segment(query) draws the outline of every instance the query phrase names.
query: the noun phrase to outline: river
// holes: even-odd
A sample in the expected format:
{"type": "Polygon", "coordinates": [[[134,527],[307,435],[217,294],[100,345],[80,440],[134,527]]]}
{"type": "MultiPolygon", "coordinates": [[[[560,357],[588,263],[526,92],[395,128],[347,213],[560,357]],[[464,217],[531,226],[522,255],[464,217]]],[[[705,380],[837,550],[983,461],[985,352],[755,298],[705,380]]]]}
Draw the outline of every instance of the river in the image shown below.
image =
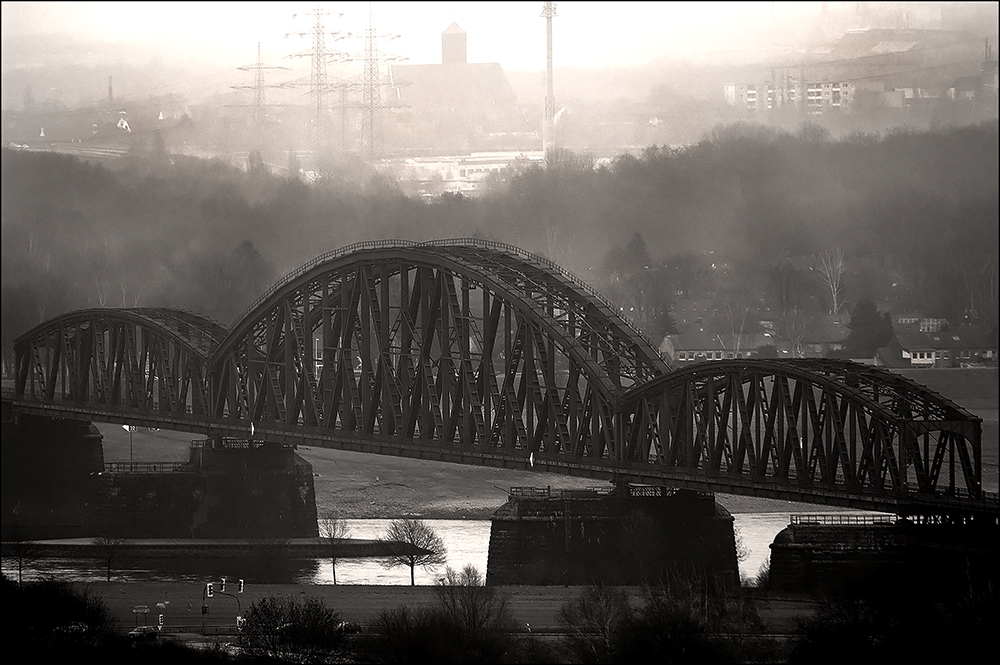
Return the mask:
{"type": "MultiPolygon", "coordinates": [[[[197,582],[228,575],[234,577],[251,576],[239,569],[246,565],[238,560],[206,559],[138,559],[116,563],[112,571],[112,579],[120,581],[186,581],[197,582]]],[[[490,531],[490,520],[432,520],[425,520],[443,540],[447,549],[447,566],[457,570],[471,564],[484,574],[487,566],[490,531]]],[[[789,513],[734,513],[734,526],[748,556],[740,563],[741,576],[753,580],[769,556],[769,546],[775,537],[789,522],[789,513]]],[[[49,578],[77,582],[104,581],[108,572],[98,560],[53,557],[37,560],[23,571],[25,581],[49,578]]],[[[409,569],[404,567],[387,568],[374,559],[342,559],[337,562],[337,583],[342,584],[369,585],[409,585],[409,569]]],[[[275,582],[307,584],[333,584],[333,576],[330,561],[321,559],[309,559],[289,562],[273,574],[257,574],[263,578],[252,581],[263,583],[275,582]]],[[[385,519],[345,519],[349,529],[348,538],[373,539],[383,536],[391,520],[385,519]]],[[[431,570],[416,569],[417,585],[431,585],[444,573],[443,567],[431,570]]],[[[3,573],[16,580],[17,570],[15,561],[3,560],[3,573]]]]}

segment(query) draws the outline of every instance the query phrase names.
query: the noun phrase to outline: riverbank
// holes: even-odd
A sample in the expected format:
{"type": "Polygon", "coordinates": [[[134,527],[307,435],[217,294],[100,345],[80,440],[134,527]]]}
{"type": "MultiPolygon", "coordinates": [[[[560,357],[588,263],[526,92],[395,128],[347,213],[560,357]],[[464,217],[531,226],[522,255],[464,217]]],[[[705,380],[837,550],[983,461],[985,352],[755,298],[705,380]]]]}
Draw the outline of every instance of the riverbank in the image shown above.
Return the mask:
{"type": "MultiPolygon", "coordinates": [[[[110,555],[115,559],[135,559],[176,557],[203,558],[259,557],[262,551],[274,550],[289,558],[322,558],[330,555],[330,541],[321,538],[257,539],[132,539],[110,542],[95,538],[74,538],[32,541],[31,554],[33,558],[54,557],[101,559],[110,555]]],[[[379,540],[347,538],[337,543],[337,557],[341,559],[382,557],[412,547],[403,543],[387,543],[379,540]]],[[[5,557],[16,556],[17,543],[3,543],[0,552],[5,557]]],[[[425,551],[414,547],[417,552],[425,551]]]]}

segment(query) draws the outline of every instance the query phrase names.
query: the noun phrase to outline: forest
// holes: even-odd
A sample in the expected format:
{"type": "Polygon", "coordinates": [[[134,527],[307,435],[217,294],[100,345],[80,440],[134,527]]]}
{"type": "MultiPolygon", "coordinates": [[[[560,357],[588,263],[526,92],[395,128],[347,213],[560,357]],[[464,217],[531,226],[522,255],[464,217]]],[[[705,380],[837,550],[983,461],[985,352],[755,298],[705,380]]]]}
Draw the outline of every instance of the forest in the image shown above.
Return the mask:
{"type": "Polygon", "coordinates": [[[5,377],[13,357],[13,340],[39,323],[67,311],[92,307],[172,307],[197,312],[227,326],[274,281],[317,255],[361,240],[475,237],[511,243],[553,259],[611,298],[656,340],[675,328],[668,312],[680,298],[707,298],[751,321],[769,317],[789,336],[812,316],[849,311],[860,301],[870,301],[882,312],[915,312],[985,329],[996,338],[998,295],[998,124],[993,122],[935,131],[898,130],[834,139],[819,126],[805,124],[792,132],[747,122],[720,126],[693,145],[674,149],[655,146],[599,164],[589,155],[557,150],[543,167],[516,164],[491,176],[488,193],[476,199],[448,193],[427,201],[407,196],[392,176],[346,158],[331,163],[314,184],[271,174],[252,154],[246,167],[166,153],[161,144],[105,166],[54,153],[2,149],[2,330],[5,377]]]}

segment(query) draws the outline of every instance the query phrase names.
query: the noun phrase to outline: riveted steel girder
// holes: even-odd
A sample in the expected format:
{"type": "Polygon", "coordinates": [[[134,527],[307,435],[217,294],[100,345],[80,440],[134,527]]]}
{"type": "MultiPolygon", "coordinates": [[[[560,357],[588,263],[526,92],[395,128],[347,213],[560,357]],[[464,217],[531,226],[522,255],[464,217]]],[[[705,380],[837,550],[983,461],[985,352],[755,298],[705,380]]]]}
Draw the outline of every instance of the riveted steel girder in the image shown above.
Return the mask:
{"type": "Polygon", "coordinates": [[[801,491],[839,497],[834,503],[869,508],[878,503],[899,508],[913,504],[946,506],[961,500],[983,501],[981,470],[981,420],[931,391],[877,369],[841,361],[738,360],[698,363],[631,390],[622,400],[622,421],[627,434],[627,464],[650,476],[656,469],[664,476],[700,477],[715,484],[750,485],[767,495],[788,497],[801,491]]]}
{"type": "Polygon", "coordinates": [[[16,339],[15,407],[33,413],[140,423],[236,437],[258,429],[268,441],[336,446],[360,451],[521,468],[530,461],[537,470],[925,515],[986,515],[995,521],[1000,510],[996,496],[982,492],[981,419],[931,390],[881,369],[838,360],[741,360],[700,363],[673,372],[651,344],[601,296],[550,261],[509,245],[463,239],[424,243],[389,241],[362,243],[323,255],[278,281],[227,330],[197,315],[165,309],[95,309],[64,314],[16,339]]]}
{"type": "Polygon", "coordinates": [[[85,406],[104,411],[168,414],[172,416],[205,415],[209,412],[206,370],[208,355],[222,337],[223,328],[197,315],[172,310],[146,309],[95,309],[72,312],[48,321],[15,340],[17,361],[15,395],[18,399],[79,407],[85,406]]]}
{"type": "Polygon", "coordinates": [[[250,421],[260,428],[311,428],[429,442],[434,445],[488,448],[544,458],[570,454],[598,458],[616,454],[615,405],[622,388],[664,373],[668,367],[653,347],[603,301],[574,279],[516,248],[474,241],[452,241],[447,244],[370,244],[308,267],[274,290],[241,319],[213,357],[213,416],[250,421]]]}

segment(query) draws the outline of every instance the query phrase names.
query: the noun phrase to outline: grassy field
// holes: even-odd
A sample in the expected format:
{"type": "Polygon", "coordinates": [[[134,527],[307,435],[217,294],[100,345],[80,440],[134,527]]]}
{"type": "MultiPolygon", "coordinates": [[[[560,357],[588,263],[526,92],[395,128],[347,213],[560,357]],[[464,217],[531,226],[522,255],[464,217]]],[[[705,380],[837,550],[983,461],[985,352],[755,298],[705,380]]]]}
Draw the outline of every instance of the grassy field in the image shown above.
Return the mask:
{"type": "MultiPolygon", "coordinates": [[[[303,446],[297,452],[313,465],[318,515],[352,518],[376,518],[412,515],[430,518],[487,519],[506,499],[506,491],[513,486],[546,486],[577,489],[602,485],[599,481],[521,470],[498,469],[358,453],[303,446]]],[[[983,418],[983,472],[985,489],[997,492],[1000,455],[997,412],[997,370],[908,370],[901,373],[964,406],[983,418]]],[[[189,444],[195,435],[164,430],[153,432],[142,429],[133,433],[132,453],[136,461],[187,460],[189,444]]],[[[732,512],[810,512],[818,510],[815,505],[719,494],[719,501],[732,512]]],[[[104,438],[105,461],[129,461],[129,435],[121,425],[98,425],[104,438]]]]}

